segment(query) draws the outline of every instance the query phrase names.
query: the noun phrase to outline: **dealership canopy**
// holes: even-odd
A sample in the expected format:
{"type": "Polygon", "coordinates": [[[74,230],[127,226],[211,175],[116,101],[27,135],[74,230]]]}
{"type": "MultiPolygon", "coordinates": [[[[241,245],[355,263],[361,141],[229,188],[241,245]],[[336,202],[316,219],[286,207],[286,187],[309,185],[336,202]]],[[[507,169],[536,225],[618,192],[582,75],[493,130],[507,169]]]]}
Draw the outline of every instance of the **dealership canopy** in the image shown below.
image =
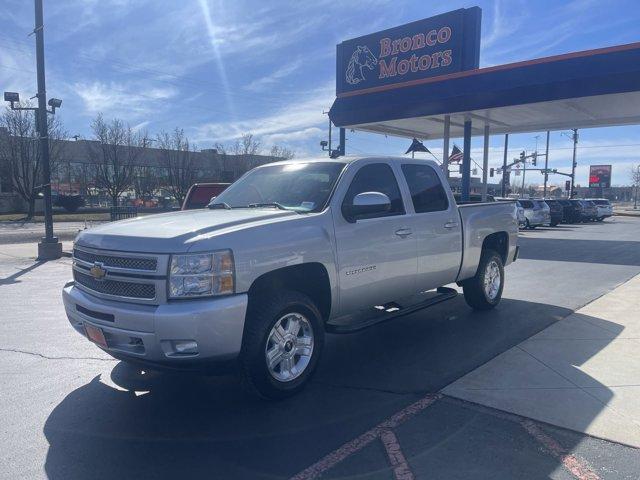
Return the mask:
{"type": "MultiPolygon", "coordinates": [[[[487,154],[490,134],[517,133],[634,124],[640,124],[640,42],[501,65],[479,68],[481,11],[478,7],[457,10],[342,42],[337,46],[336,99],[329,113],[332,123],[341,128],[341,140],[345,128],[424,140],[443,138],[448,157],[449,137],[464,137],[462,172],[462,199],[468,199],[470,179],[470,148],[472,135],[483,135],[485,140],[483,179],[486,191],[487,154]]],[[[338,152],[345,153],[343,140],[338,152]]]]}
{"type": "Polygon", "coordinates": [[[336,126],[385,134],[426,139],[442,138],[445,114],[451,117],[451,137],[462,136],[464,119],[472,119],[472,134],[482,134],[485,125],[489,125],[492,134],[632,124],[640,124],[640,43],[572,53],[522,62],[459,72],[338,94],[329,115],[336,126]]]}

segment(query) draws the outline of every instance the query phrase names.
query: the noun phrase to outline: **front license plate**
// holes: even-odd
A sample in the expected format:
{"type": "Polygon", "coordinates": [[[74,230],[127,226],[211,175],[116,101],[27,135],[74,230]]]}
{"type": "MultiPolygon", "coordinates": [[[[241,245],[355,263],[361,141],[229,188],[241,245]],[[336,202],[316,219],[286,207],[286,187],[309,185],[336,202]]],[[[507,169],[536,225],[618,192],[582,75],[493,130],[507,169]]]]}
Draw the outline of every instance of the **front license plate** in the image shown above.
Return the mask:
{"type": "Polygon", "coordinates": [[[86,324],[84,326],[88,339],[100,346],[104,348],[108,347],[103,331],[99,328],[86,324]]]}

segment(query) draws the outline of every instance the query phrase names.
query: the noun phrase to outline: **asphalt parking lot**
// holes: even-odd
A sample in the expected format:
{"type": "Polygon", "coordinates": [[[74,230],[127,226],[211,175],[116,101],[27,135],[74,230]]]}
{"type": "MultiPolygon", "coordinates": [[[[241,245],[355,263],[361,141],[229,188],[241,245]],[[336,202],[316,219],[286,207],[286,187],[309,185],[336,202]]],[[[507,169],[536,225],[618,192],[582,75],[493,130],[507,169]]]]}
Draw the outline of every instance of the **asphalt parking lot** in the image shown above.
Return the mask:
{"type": "Polygon", "coordinates": [[[329,335],[318,373],[308,389],[298,396],[282,402],[264,402],[243,394],[233,377],[181,376],[138,371],[112,359],[71,330],[64,315],[59,291],[70,276],[70,259],[41,263],[0,252],[0,292],[3,332],[0,336],[0,372],[1,478],[238,478],[473,478],[636,479],[640,470],[640,451],[439,394],[447,385],[640,273],[640,218],[616,217],[603,223],[545,228],[521,233],[521,258],[506,270],[507,280],[503,301],[494,312],[473,313],[460,298],[352,335],[329,335]]]}

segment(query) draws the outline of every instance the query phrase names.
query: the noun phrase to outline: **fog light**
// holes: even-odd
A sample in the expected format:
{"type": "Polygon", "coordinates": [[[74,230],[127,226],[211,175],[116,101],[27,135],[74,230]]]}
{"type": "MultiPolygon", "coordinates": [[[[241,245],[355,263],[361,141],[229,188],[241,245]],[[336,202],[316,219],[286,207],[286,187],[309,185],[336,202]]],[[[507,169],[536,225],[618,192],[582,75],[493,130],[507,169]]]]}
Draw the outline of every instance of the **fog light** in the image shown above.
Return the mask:
{"type": "Polygon", "coordinates": [[[173,341],[172,343],[173,349],[176,354],[198,354],[198,346],[196,341],[190,340],[184,341],[173,341]]]}

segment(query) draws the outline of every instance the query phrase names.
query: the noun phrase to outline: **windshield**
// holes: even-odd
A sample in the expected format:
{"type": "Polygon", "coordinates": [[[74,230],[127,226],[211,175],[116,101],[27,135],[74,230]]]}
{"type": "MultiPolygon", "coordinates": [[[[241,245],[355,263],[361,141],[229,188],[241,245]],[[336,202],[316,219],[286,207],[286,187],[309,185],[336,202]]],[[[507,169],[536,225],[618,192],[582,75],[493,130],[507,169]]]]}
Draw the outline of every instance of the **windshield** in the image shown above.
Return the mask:
{"type": "Polygon", "coordinates": [[[232,208],[265,207],[271,206],[303,212],[317,212],[323,208],[345,164],[338,162],[313,162],[311,163],[294,163],[273,165],[257,168],[253,170],[233,184],[211,202],[210,206],[221,205],[232,208]]]}

